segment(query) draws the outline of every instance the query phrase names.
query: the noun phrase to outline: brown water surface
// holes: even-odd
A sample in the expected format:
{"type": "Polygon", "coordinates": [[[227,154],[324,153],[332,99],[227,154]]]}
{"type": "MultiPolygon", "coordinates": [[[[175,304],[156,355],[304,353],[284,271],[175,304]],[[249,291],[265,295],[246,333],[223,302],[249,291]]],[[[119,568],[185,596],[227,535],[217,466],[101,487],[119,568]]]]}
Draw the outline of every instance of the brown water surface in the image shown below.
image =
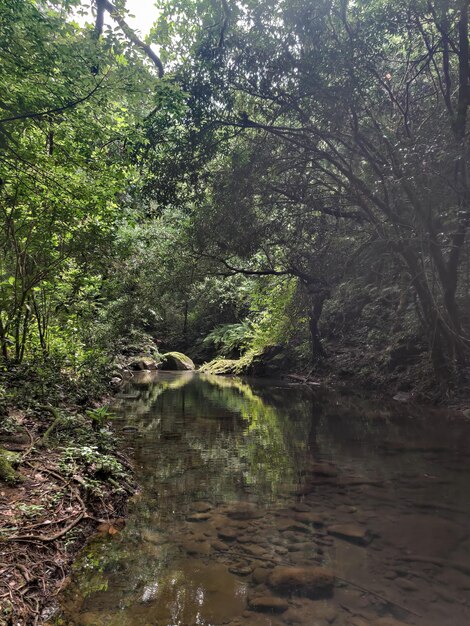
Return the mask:
{"type": "Polygon", "coordinates": [[[273,381],[251,381],[186,373],[158,373],[137,375],[116,401],[117,431],[135,461],[141,492],[131,503],[128,525],[122,533],[100,538],[87,547],[75,567],[73,581],[60,598],[63,614],[59,624],[86,626],[279,626],[289,624],[309,626],[468,626],[470,619],[470,422],[430,408],[386,404],[273,381]],[[319,574],[329,581],[322,587],[317,580],[319,574]]]}

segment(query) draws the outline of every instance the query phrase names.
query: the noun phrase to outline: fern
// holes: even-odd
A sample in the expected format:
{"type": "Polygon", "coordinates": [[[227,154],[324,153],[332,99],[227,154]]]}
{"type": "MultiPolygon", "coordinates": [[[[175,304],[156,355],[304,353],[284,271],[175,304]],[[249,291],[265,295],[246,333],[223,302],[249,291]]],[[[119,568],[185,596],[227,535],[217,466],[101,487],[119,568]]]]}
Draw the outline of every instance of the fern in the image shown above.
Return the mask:
{"type": "Polygon", "coordinates": [[[206,337],[202,343],[206,346],[214,346],[217,352],[221,356],[227,356],[235,351],[240,352],[247,348],[253,337],[253,328],[249,322],[234,324],[226,324],[215,327],[206,337]]]}

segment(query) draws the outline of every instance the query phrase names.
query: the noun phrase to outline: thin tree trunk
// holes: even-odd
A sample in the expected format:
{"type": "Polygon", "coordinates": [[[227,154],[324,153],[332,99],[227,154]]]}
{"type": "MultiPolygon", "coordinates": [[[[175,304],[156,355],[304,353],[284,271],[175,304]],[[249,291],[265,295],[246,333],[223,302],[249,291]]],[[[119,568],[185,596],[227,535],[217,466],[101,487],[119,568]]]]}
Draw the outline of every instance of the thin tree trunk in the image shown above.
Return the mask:
{"type": "Polygon", "coordinates": [[[1,353],[3,358],[6,363],[9,359],[8,346],[5,327],[4,326],[2,321],[0,318],[0,339],[1,353]]]}
{"type": "Polygon", "coordinates": [[[310,302],[309,317],[309,328],[311,340],[311,345],[312,361],[314,362],[326,357],[326,353],[323,347],[318,326],[323,309],[324,303],[328,295],[328,290],[308,285],[306,287],[310,302]]]}

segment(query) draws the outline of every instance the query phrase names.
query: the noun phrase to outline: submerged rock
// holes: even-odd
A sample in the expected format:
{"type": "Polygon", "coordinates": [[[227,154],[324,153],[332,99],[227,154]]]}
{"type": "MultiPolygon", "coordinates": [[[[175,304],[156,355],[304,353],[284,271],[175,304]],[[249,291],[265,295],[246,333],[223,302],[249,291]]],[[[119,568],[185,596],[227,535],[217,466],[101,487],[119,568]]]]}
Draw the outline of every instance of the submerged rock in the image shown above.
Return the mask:
{"type": "Polygon", "coordinates": [[[274,568],[267,580],[269,586],[281,593],[287,594],[294,593],[312,598],[329,597],[333,594],[333,590],[335,581],[335,576],[331,569],[320,567],[285,567],[283,566],[274,568]]]}
{"type": "Polygon", "coordinates": [[[223,528],[218,531],[218,537],[223,540],[228,541],[232,541],[236,540],[238,535],[237,531],[232,528],[228,527],[229,528],[223,528]]]}
{"type": "Polygon", "coordinates": [[[304,523],[295,519],[289,519],[285,520],[281,520],[278,524],[277,527],[280,532],[284,533],[288,531],[299,533],[310,533],[310,527],[304,523]]]}
{"type": "Polygon", "coordinates": [[[405,591],[410,592],[415,592],[419,589],[416,583],[412,581],[407,578],[401,577],[395,578],[395,582],[399,587],[405,591]]]}
{"type": "Polygon", "coordinates": [[[287,610],[289,606],[287,601],[284,599],[272,596],[262,596],[260,597],[252,598],[249,602],[249,606],[252,610],[264,612],[268,612],[281,613],[287,610]]]}
{"type": "Polygon", "coordinates": [[[240,576],[247,576],[251,574],[253,570],[253,568],[249,565],[243,562],[235,564],[229,567],[229,572],[240,576]]]}
{"type": "Polygon", "coordinates": [[[215,550],[219,551],[224,552],[229,550],[229,546],[225,543],[223,541],[217,540],[213,540],[211,543],[212,548],[215,550]]]}
{"type": "Polygon", "coordinates": [[[182,543],[182,547],[189,555],[202,556],[208,556],[211,551],[211,545],[206,541],[202,542],[192,541],[187,541],[182,543]]]}
{"type": "Polygon", "coordinates": [[[351,616],[346,619],[346,621],[345,625],[348,626],[372,626],[371,622],[369,621],[364,620],[362,617],[358,616],[351,616]]]}
{"type": "Polygon", "coordinates": [[[370,533],[367,528],[365,528],[352,524],[341,524],[328,527],[327,532],[332,536],[360,545],[368,545],[372,538],[370,533]]]}
{"type": "Polygon", "coordinates": [[[259,584],[264,583],[267,579],[271,572],[268,568],[264,567],[256,567],[254,571],[253,572],[253,582],[257,584],[259,584]]]}
{"type": "Polygon", "coordinates": [[[195,366],[192,360],[186,355],[182,353],[178,352],[170,352],[163,355],[161,361],[158,366],[158,369],[164,370],[175,371],[191,371],[195,370],[195,366]]]}
{"type": "Polygon", "coordinates": [[[265,514],[264,512],[256,508],[255,506],[248,503],[238,503],[233,505],[227,509],[226,513],[228,517],[234,520],[246,520],[257,519],[262,518],[265,514]]]}
{"type": "Polygon", "coordinates": [[[300,513],[296,513],[294,518],[295,520],[304,524],[308,524],[313,525],[319,527],[324,526],[324,519],[321,515],[311,512],[304,512],[300,513]]]}
{"type": "Polygon", "coordinates": [[[186,517],[187,521],[192,522],[201,522],[206,521],[211,518],[209,513],[192,513],[186,517]]]}
{"type": "Polygon", "coordinates": [[[213,505],[207,502],[201,501],[192,504],[192,507],[194,511],[201,513],[205,513],[213,509],[213,505]]]}
{"type": "Polygon", "coordinates": [[[385,521],[379,525],[378,530],[385,541],[395,546],[403,553],[429,557],[446,558],[457,548],[466,535],[465,527],[450,520],[436,515],[412,514],[385,521]]]}
{"type": "Polygon", "coordinates": [[[305,512],[311,512],[312,510],[310,506],[309,506],[304,503],[297,503],[292,506],[292,510],[296,512],[302,513],[305,512]]]}
{"type": "Polygon", "coordinates": [[[255,557],[262,557],[266,555],[266,548],[263,547],[256,544],[246,544],[242,546],[241,545],[242,550],[250,555],[254,556],[255,557]]]}

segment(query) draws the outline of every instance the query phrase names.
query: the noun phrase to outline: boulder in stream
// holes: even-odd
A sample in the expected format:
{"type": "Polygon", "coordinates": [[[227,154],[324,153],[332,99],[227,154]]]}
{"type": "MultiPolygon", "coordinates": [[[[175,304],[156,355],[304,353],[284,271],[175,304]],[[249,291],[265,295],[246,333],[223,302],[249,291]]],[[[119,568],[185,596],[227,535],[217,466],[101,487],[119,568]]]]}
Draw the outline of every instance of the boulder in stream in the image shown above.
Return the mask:
{"type": "Polygon", "coordinates": [[[195,366],[192,360],[186,355],[182,353],[178,352],[170,352],[165,354],[161,356],[161,361],[158,366],[158,369],[162,370],[177,371],[191,371],[195,370],[195,366]]]}

